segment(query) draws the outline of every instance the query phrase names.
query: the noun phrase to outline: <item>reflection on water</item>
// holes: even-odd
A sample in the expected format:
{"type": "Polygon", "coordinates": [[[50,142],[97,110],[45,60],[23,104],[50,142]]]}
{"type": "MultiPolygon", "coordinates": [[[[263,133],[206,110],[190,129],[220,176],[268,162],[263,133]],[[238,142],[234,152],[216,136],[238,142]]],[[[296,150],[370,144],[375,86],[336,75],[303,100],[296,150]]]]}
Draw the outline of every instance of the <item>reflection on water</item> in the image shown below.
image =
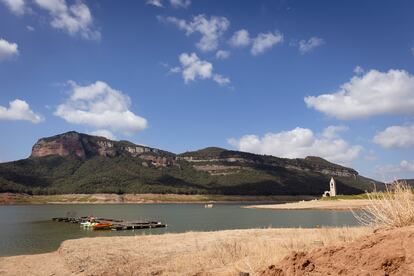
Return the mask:
{"type": "Polygon", "coordinates": [[[240,208],[241,204],[215,204],[213,208],[204,208],[204,204],[147,204],[143,205],[121,204],[116,204],[92,205],[37,205],[15,206],[0,206],[0,220],[2,224],[0,228],[0,256],[39,253],[52,251],[57,249],[63,240],[85,237],[132,235],[153,234],[160,234],[170,232],[203,231],[273,227],[313,227],[317,225],[330,226],[357,225],[356,221],[351,212],[341,211],[265,210],[240,208]],[[167,223],[168,228],[120,231],[92,231],[84,229],[77,224],[50,221],[52,217],[66,216],[68,212],[81,216],[92,215],[99,217],[116,218],[130,220],[155,220],[167,223]]]}

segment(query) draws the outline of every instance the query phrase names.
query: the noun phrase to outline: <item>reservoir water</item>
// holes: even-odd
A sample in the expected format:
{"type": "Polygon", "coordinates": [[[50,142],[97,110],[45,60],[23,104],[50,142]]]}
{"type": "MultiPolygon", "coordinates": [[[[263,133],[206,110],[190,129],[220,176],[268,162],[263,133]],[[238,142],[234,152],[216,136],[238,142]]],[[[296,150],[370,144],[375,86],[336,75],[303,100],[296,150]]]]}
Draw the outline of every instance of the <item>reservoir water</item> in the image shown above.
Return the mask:
{"type": "Polygon", "coordinates": [[[351,212],[343,211],[278,210],[252,209],[243,208],[243,204],[215,204],[213,208],[204,208],[204,204],[142,204],[138,205],[126,204],[99,204],[83,205],[77,204],[75,205],[36,205],[0,206],[0,256],[4,256],[50,252],[57,249],[62,241],[75,238],[105,236],[175,233],[191,231],[209,231],[231,229],[264,228],[269,227],[279,228],[284,227],[313,227],[317,225],[330,227],[337,226],[353,226],[358,224],[351,212]],[[110,231],[94,231],[83,229],[77,224],[54,222],[50,218],[55,217],[67,216],[68,212],[77,216],[92,216],[132,220],[144,220],[148,219],[161,221],[167,224],[167,228],[144,230],[110,231]]]}

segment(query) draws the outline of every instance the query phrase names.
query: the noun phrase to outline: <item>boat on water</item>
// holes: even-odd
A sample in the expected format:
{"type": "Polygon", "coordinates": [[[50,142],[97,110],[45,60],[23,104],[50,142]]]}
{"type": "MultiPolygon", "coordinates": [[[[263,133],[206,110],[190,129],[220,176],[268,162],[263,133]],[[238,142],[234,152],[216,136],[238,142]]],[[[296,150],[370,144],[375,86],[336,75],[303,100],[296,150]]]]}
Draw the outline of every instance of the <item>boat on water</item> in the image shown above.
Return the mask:
{"type": "Polygon", "coordinates": [[[207,204],[206,203],[204,207],[207,208],[213,208],[214,205],[211,203],[207,204]]]}
{"type": "Polygon", "coordinates": [[[83,227],[88,228],[92,227],[97,224],[96,222],[86,221],[87,222],[82,222],[79,224],[83,227]]]}
{"type": "Polygon", "coordinates": [[[89,228],[97,224],[96,220],[95,222],[95,217],[90,216],[85,220],[80,222],[80,224],[82,227],[89,228]]]}
{"type": "Polygon", "coordinates": [[[95,230],[110,230],[113,225],[112,223],[97,223],[93,225],[92,224],[92,229],[95,230]]]}

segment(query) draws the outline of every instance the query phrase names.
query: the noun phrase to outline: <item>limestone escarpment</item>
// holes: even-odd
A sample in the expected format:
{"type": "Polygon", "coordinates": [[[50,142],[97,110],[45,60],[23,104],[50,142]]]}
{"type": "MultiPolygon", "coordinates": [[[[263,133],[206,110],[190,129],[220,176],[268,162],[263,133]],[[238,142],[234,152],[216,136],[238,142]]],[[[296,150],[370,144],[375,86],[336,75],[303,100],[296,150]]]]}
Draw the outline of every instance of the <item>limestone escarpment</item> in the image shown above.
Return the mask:
{"type": "Polygon", "coordinates": [[[103,137],[95,136],[75,132],[71,131],[63,134],[41,139],[34,145],[31,156],[32,158],[41,157],[52,155],[65,156],[75,156],[82,159],[98,156],[108,157],[125,156],[143,159],[142,165],[147,167],[152,165],[157,166],[170,166],[176,164],[180,161],[190,164],[195,170],[209,173],[211,175],[223,175],[234,174],[254,168],[265,168],[276,171],[281,169],[294,170],[312,173],[318,173],[329,176],[350,177],[355,177],[359,174],[355,170],[332,163],[318,157],[310,157],[293,159],[279,158],[276,157],[222,149],[213,147],[191,152],[187,152],[179,155],[153,148],[134,144],[127,141],[113,141],[103,137]]]}
{"type": "Polygon", "coordinates": [[[311,173],[318,173],[329,176],[348,177],[354,178],[358,176],[358,172],[353,169],[337,165],[319,157],[310,156],[305,158],[288,159],[265,155],[259,155],[250,153],[235,151],[231,151],[219,148],[212,147],[192,152],[187,152],[178,156],[178,159],[191,163],[196,170],[207,172],[213,175],[224,174],[222,175],[234,174],[240,172],[240,170],[248,170],[254,167],[269,168],[273,170],[287,169],[311,173]]]}
{"type": "Polygon", "coordinates": [[[108,157],[127,156],[136,157],[145,160],[145,165],[166,166],[172,165],[174,160],[174,155],[170,153],[153,148],[134,144],[126,141],[113,141],[103,137],[95,136],[79,133],[73,131],[62,134],[38,140],[32,149],[31,158],[43,157],[53,155],[65,157],[68,156],[75,156],[83,160],[89,158],[97,156],[108,157]]]}
{"type": "Polygon", "coordinates": [[[79,134],[75,132],[70,132],[62,135],[55,136],[54,140],[50,138],[45,138],[41,139],[33,146],[32,150],[31,157],[42,157],[52,155],[66,156],[73,155],[83,159],[86,157],[86,154],[80,138],[79,134]]]}

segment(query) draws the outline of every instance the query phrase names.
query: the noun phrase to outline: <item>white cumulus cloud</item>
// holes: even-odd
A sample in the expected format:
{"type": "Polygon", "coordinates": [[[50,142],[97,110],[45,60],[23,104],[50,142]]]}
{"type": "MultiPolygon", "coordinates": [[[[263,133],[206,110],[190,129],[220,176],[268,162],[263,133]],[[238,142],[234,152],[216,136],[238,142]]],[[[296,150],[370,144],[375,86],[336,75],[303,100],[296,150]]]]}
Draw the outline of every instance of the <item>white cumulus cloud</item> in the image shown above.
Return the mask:
{"type": "Polygon", "coordinates": [[[213,66],[211,63],[206,61],[200,60],[198,56],[194,53],[190,54],[184,53],[180,55],[179,60],[182,66],[182,75],[185,82],[193,81],[197,78],[204,79],[212,78],[213,66]]]}
{"type": "Polygon", "coordinates": [[[236,31],[230,39],[229,41],[230,45],[234,46],[235,47],[243,47],[248,46],[251,42],[250,36],[248,31],[246,29],[242,29],[237,31],[236,31]]]}
{"type": "Polygon", "coordinates": [[[70,82],[71,87],[70,96],[65,103],[59,105],[54,114],[70,123],[91,126],[97,129],[109,129],[116,132],[118,131],[126,134],[130,134],[147,128],[147,120],[135,114],[129,110],[131,103],[130,98],[120,91],[112,88],[106,83],[102,81],[97,81],[87,86],[80,86],[74,82],[70,82]]]}
{"type": "Polygon", "coordinates": [[[0,39],[0,61],[3,60],[4,60],[13,56],[15,56],[19,54],[18,47],[19,46],[15,43],[8,42],[8,41],[4,39],[0,39]]]}
{"type": "Polygon", "coordinates": [[[178,73],[182,72],[182,71],[181,67],[177,66],[173,67],[169,69],[169,73],[175,74],[178,73]]]}
{"type": "Polygon", "coordinates": [[[355,67],[353,71],[355,74],[360,75],[358,74],[363,74],[365,71],[362,67],[358,65],[358,66],[355,67]]]}
{"type": "Polygon", "coordinates": [[[41,8],[49,12],[52,19],[50,23],[53,28],[60,29],[67,31],[70,35],[74,35],[78,34],[82,37],[86,39],[93,40],[99,40],[101,36],[101,33],[95,29],[93,22],[93,18],[90,10],[87,5],[79,1],[72,5],[68,5],[65,0],[35,0],[36,4],[41,8]]]}
{"type": "Polygon", "coordinates": [[[202,14],[194,16],[191,21],[188,21],[174,17],[157,17],[162,21],[174,24],[180,29],[185,31],[187,36],[196,33],[200,33],[201,37],[200,41],[196,43],[197,48],[204,52],[216,50],[219,44],[219,40],[223,34],[228,28],[230,24],[229,20],[225,17],[212,16],[209,18],[202,14]]]}
{"type": "Polygon", "coordinates": [[[316,48],[324,44],[325,44],[325,42],[322,38],[316,37],[312,37],[308,40],[303,40],[299,41],[299,51],[301,54],[305,54],[310,52],[316,48]]]}
{"type": "Polygon", "coordinates": [[[402,171],[414,172],[414,160],[410,161],[404,160],[403,159],[400,163],[399,167],[401,170],[402,171]]]}
{"type": "Polygon", "coordinates": [[[412,174],[414,173],[414,160],[403,160],[398,164],[390,164],[376,167],[375,172],[377,175],[383,179],[383,181],[390,182],[400,178],[412,178],[412,174]]]}
{"type": "Polygon", "coordinates": [[[225,77],[219,74],[214,74],[213,79],[214,81],[220,85],[225,86],[230,84],[231,82],[229,78],[227,77],[225,77]]]}
{"type": "Polygon", "coordinates": [[[188,8],[191,4],[191,0],[170,0],[170,4],[175,8],[188,8]]]}
{"type": "Polygon", "coordinates": [[[414,172],[414,160],[403,160],[398,164],[393,164],[382,166],[377,167],[376,172],[379,175],[388,175],[398,173],[414,172]]]}
{"type": "Polygon", "coordinates": [[[93,131],[88,133],[95,136],[99,136],[104,137],[111,140],[116,140],[116,136],[110,131],[105,129],[100,129],[98,130],[93,131]]]}
{"type": "Polygon", "coordinates": [[[317,96],[310,96],[303,98],[309,108],[313,108],[330,116],[345,120],[370,117],[375,115],[392,114],[414,114],[414,76],[403,70],[390,70],[387,72],[382,72],[375,70],[371,70],[363,75],[354,76],[350,81],[341,85],[338,91],[328,94],[324,94],[317,96]]]}
{"type": "Polygon", "coordinates": [[[187,53],[183,53],[179,56],[179,60],[181,64],[181,67],[175,67],[169,70],[175,73],[181,72],[185,83],[188,83],[197,79],[211,79],[220,85],[226,85],[230,83],[230,79],[221,75],[213,73],[213,66],[210,62],[202,60],[194,53],[189,54],[187,53]]]}
{"type": "Polygon", "coordinates": [[[230,57],[230,52],[228,51],[223,50],[219,50],[215,53],[217,54],[215,55],[217,59],[226,59],[230,57]]]}
{"type": "Polygon", "coordinates": [[[43,116],[32,111],[29,105],[26,101],[18,99],[17,99],[10,102],[9,103],[9,107],[6,107],[0,106],[0,120],[22,120],[29,121],[33,123],[38,123],[44,121],[44,120],[43,116]]]}
{"type": "Polygon", "coordinates": [[[21,15],[25,13],[26,9],[26,4],[24,0],[0,0],[2,2],[8,7],[11,12],[17,15],[21,15]]]}
{"type": "Polygon", "coordinates": [[[392,126],[388,127],[384,130],[376,134],[373,139],[374,143],[378,144],[385,148],[409,148],[414,147],[414,125],[409,126],[392,126]]]}
{"type": "MultiPolygon", "coordinates": [[[[228,142],[239,150],[254,153],[272,155],[279,157],[290,158],[302,158],[308,156],[319,156],[333,162],[346,163],[350,162],[358,157],[362,147],[357,145],[352,145],[336,135],[327,135],[315,135],[311,129],[297,127],[296,129],[274,133],[268,133],[261,137],[254,135],[245,135],[238,139],[229,139],[228,142]]],[[[332,132],[330,130],[326,132],[332,132]]]]}
{"type": "Polygon", "coordinates": [[[340,126],[331,125],[333,126],[329,126],[324,129],[323,134],[322,132],[323,137],[330,139],[339,137],[339,133],[342,132],[347,131],[349,128],[346,126],[338,125],[340,126]]]}
{"type": "Polygon", "coordinates": [[[147,0],[146,3],[146,4],[161,8],[162,7],[163,7],[162,1],[160,0],[147,0]]]}
{"type": "Polygon", "coordinates": [[[252,40],[252,44],[251,53],[256,56],[257,55],[261,54],[270,49],[276,45],[282,43],[284,40],[283,34],[282,34],[278,32],[269,32],[267,33],[260,33],[252,40]]]}

